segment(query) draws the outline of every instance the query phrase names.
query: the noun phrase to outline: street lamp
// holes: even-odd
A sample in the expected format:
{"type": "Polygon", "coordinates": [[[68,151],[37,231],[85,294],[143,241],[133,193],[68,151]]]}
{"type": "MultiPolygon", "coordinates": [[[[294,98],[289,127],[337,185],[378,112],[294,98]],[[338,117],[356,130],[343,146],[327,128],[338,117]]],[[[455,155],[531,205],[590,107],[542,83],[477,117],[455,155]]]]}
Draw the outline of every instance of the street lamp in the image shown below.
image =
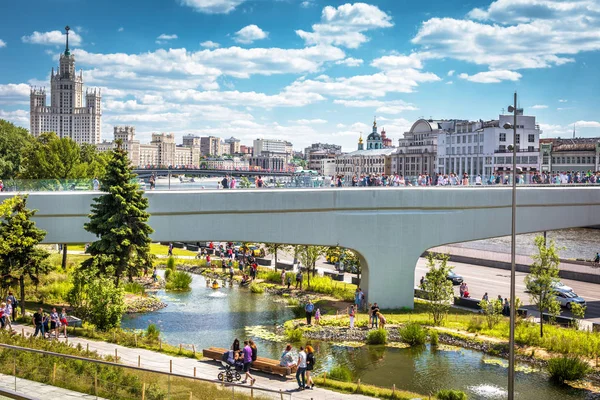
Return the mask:
{"type": "Polygon", "coordinates": [[[515,91],[514,96],[514,105],[508,107],[508,111],[513,113],[513,124],[505,123],[503,129],[513,129],[512,162],[512,214],[511,237],[511,264],[510,287],[510,320],[509,343],[509,357],[508,380],[508,400],[514,400],[514,391],[515,355],[514,351],[515,339],[515,318],[516,314],[515,305],[515,272],[516,218],[516,180],[517,176],[516,157],[517,153],[516,149],[517,115],[517,94],[515,91]]]}

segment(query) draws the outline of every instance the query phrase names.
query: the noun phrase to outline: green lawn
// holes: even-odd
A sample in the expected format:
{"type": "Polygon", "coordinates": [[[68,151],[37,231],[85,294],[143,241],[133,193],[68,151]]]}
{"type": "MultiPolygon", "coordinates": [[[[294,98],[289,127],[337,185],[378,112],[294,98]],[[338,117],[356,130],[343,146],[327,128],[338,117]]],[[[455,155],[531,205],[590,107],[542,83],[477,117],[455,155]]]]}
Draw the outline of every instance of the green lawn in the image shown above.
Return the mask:
{"type": "MultiPolygon", "coordinates": [[[[156,243],[152,243],[150,246],[151,250],[151,254],[156,255],[168,255],[168,246],[156,243]]],[[[198,253],[191,251],[176,248],[173,248],[173,256],[194,256],[198,253]]],[[[85,247],[85,244],[68,244],[68,251],[84,251],[85,247]]]]}

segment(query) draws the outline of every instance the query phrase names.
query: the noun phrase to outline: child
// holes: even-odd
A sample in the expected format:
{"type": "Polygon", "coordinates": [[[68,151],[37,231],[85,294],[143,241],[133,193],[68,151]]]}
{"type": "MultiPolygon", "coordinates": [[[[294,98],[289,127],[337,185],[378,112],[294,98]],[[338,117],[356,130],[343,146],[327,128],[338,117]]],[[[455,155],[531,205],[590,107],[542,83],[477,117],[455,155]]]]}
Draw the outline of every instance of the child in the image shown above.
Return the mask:
{"type": "Polygon", "coordinates": [[[319,323],[321,315],[320,308],[317,308],[314,319],[315,319],[316,326],[317,325],[319,325],[320,321],[319,323]]]}

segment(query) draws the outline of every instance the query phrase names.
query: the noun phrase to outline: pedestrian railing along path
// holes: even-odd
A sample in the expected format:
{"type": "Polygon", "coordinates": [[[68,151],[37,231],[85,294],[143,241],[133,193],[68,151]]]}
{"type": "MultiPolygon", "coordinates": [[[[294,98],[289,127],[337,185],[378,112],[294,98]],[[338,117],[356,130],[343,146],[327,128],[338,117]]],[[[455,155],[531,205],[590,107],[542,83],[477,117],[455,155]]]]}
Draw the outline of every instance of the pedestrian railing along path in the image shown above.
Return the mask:
{"type": "Polygon", "coordinates": [[[31,380],[21,378],[11,375],[0,374],[0,398],[7,398],[19,400],[57,399],[85,399],[83,400],[102,399],[96,396],[73,391],[59,387],[46,384],[31,380]]]}

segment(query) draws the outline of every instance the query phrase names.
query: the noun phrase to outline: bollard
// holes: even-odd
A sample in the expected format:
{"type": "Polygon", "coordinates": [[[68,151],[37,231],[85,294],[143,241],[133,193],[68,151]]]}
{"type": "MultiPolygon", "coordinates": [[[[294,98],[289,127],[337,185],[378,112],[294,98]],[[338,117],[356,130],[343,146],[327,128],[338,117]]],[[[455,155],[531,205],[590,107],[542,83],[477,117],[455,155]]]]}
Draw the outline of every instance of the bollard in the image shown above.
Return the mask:
{"type": "Polygon", "coordinates": [[[113,331],[113,342],[116,343],[116,333],[117,332],[113,331]]]}
{"type": "Polygon", "coordinates": [[[196,367],[194,367],[193,374],[194,377],[196,377],[196,367]]]}
{"type": "Polygon", "coordinates": [[[135,346],[136,348],[137,346],[137,334],[134,334],[135,346]]]}
{"type": "Polygon", "coordinates": [[[172,365],[173,367],[172,360],[171,358],[170,363],[170,371],[171,375],[173,371],[172,365]]]}
{"type": "Polygon", "coordinates": [[[98,383],[97,376],[97,372],[96,370],[94,377],[94,392],[97,399],[98,393],[98,383]]]}
{"type": "Polygon", "coordinates": [[[196,345],[192,344],[193,354],[195,358],[196,355],[196,351],[195,346],[196,345]]]}
{"type": "Polygon", "coordinates": [[[23,327],[22,330],[22,336],[25,337],[25,332],[23,327]]]}
{"type": "Polygon", "coordinates": [[[395,392],[396,388],[395,384],[393,384],[392,393],[392,397],[396,396],[395,395],[395,392]]]}
{"type": "Polygon", "coordinates": [[[86,346],[86,353],[89,353],[89,343],[87,343],[86,346]]]}
{"type": "Polygon", "coordinates": [[[283,400],[283,393],[281,389],[280,390],[280,399],[283,400]]]}
{"type": "Polygon", "coordinates": [[[142,385],[142,400],[145,400],[145,396],[146,386],[145,381],[142,385]]]}
{"type": "Polygon", "coordinates": [[[250,397],[253,398],[254,398],[253,387],[254,381],[251,381],[251,390],[250,397]]]}
{"type": "Polygon", "coordinates": [[[56,377],[56,370],[57,366],[56,361],[53,365],[52,382],[53,386],[54,385],[56,377]]]}
{"type": "Polygon", "coordinates": [[[141,357],[142,356],[138,355],[138,368],[142,367],[141,366],[141,357]]]}
{"type": "Polygon", "coordinates": [[[117,348],[115,348],[115,362],[118,362],[118,359],[117,348]]]}
{"type": "Polygon", "coordinates": [[[159,337],[159,350],[162,351],[162,341],[159,337]]]}

